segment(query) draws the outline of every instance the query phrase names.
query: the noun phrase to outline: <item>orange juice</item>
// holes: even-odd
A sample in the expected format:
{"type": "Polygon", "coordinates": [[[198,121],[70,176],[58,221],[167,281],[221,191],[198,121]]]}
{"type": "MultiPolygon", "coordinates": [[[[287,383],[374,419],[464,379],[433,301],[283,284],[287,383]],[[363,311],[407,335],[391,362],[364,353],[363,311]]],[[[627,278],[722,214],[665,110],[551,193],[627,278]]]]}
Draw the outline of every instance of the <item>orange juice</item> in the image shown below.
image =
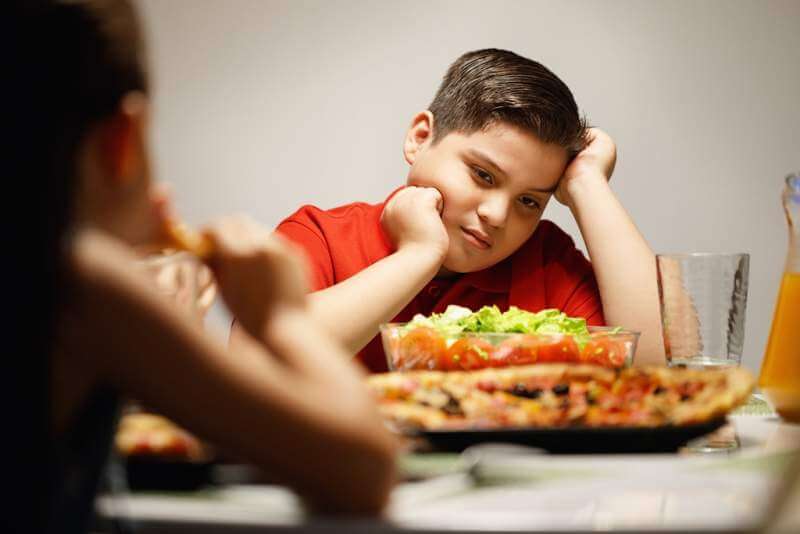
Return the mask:
{"type": "Polygon", "coordinates": [[[800,422],[800,272],[786,272],[783,278],[765,356],[760,375],[759,385],[766,397],[784,419],[794,422],[800,422]]]}

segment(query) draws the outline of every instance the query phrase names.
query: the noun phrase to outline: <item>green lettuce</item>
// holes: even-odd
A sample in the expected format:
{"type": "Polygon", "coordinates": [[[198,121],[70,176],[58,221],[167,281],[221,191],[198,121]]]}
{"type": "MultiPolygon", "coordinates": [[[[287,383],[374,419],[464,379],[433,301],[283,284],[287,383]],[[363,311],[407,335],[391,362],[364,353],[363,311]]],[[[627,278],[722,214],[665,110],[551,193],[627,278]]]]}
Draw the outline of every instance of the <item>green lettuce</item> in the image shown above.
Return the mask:
{"type": "Polygon", "coordinates": [[[474,312],[464,307],[451,305],[442,313],[435,313],[428,316],[418,314],[405,326],[406,330],[424,326],[434,329],[446,338],[453,338],[462,333],[475,332],[546,334],[569,334],[575,336],[576,341],[582,346],[590,338],[585,319],[570,317],[556,309],[547,309],[534,313],[512,306],[505,312],[501,312],[497,306],[485,306],[474,312]]]}

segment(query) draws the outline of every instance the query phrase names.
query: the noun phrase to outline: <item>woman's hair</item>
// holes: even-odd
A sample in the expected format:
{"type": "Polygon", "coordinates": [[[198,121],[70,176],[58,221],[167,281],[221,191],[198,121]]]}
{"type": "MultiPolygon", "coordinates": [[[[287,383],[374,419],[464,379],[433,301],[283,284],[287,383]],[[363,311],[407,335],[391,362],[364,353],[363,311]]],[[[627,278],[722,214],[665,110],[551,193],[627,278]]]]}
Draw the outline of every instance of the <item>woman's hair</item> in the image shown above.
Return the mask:
{"type": "Polygon", "coordinates": [[[450,132],[472,133],[497,123],[507,123],[527,130],[546,143],[553,143],[565,148],[570,159],[586,146],[586,121],[580,115],[572,93],[562,80],[540,63],[505,50],[485,49],[462,54],[449,68],[429,108],[434,117],[434,143],[439,141],[450,132]]]}
{"type": "MultiPolygon", "coordinates": [[[[12,271],[7,279],[13,317],[10,325],[12,341],[7,357],[12,361],[14,375],[5,393],[16,399],[24,420],[19,434],[46,440],[35,444],[39,448],[51,438],[49,356],[52,351],[60,308],[67,285],[65,245],[72,223],[72,202],[78,181],[77,157],[90,128],[99,121],[114,114],[126,92],[147,90],[140,29],[133,7],[127,0],[14,0],[5,9],[3,75],[4,91],[8,99],[4,104],[4,124],[12,140],[7,160],[3,162],[6,208],[13,222],[2,230],[12,238],[4,263],[12,271]]],[[[25,479],[34,484],[41,480],[31,472],[25,479]]],[[[45,489],[32,487],[33,496],[40,496],[45,489]]]]}
{"type": "Polygon", "coordinates": [[[90,0],[30,1],[15,3],[13,10],[13,47],[7,52],[15,55],[7,78],[11,86],[11,127],[15,140],[11,167],[17,183],[31,188],[25,199],[26,229],[35,233],[26,241],[36,244],[36,256],[25,263],[34,269],[39,297],[45,299],[44,309],[37,303],[39,317],[47,317],[51,326],[57,309],[57,298],[63,287],[64,260],[62,251],[71,226],[73,198],[78,181],[77,157],[88,132],[93,125],[116,112],[124,95],[130,91],[147,91],[146,73],[144,68],[142,35],[134,9],[128,0],[90,0]]]}

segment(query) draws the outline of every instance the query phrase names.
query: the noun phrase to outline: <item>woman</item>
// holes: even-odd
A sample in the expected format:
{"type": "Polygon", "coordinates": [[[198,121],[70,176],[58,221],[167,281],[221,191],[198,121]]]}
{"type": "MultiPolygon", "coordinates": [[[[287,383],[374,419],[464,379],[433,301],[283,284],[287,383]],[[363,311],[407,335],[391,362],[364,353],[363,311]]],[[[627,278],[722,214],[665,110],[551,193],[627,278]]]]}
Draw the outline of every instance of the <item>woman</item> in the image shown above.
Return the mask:
{"type": "Polygon", "coordinates": [[[247,218],[228,218],[206,229],[214,251],[209,261],[222,296],[250,338],[230,352],[166,302],[134,268],[133,247],[161,241],[166,202],[153,193],[147,144],[149,100],[140,33],[132,6],[124,0],[76,0],[22,5],[12,9],[11,64],[5,71],[11,86],[8,129],[15,135],[9,178],[27,188],[24,232],[7,228],[20,241],[35,244],[34,254],[8,254],[14,282],[9,289],[14,309],[12,349],[20,355],[5,393],[19,410],[12,419],[22,437],[12,448],[18,458],[26,458],[16,480],[17,516],[2,519],[13,528],[80,532],[86,529],[97,481],[111,442],[119,393],[134,396],[227,450],[259,465],[293,488],[318,510],[345,513],[376,513],[383,507],[393,480],[395,442],[383,427],[361,383],[362,376],[349,359],[305,314],[302,267],[284,245],[247,218]],[[45,461],[31,457],[31,443],[46,443],[45,461]],[[26,516],[31,504],[47,513],[26,516]]]}

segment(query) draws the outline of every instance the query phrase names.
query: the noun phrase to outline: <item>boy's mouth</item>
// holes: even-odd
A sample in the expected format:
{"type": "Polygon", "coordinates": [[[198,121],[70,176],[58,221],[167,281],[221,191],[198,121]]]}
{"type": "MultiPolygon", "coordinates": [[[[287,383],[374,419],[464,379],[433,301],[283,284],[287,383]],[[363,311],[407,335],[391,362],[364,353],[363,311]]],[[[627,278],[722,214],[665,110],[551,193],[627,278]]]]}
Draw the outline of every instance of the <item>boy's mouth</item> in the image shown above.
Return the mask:
{"type": "Polygon", "coordinates": [[[492,239],[482,231],[478,230],[461,227],[461,229],[466,241],[476,247],[482,250],[489,249],[492,245],[492,239]]]}

